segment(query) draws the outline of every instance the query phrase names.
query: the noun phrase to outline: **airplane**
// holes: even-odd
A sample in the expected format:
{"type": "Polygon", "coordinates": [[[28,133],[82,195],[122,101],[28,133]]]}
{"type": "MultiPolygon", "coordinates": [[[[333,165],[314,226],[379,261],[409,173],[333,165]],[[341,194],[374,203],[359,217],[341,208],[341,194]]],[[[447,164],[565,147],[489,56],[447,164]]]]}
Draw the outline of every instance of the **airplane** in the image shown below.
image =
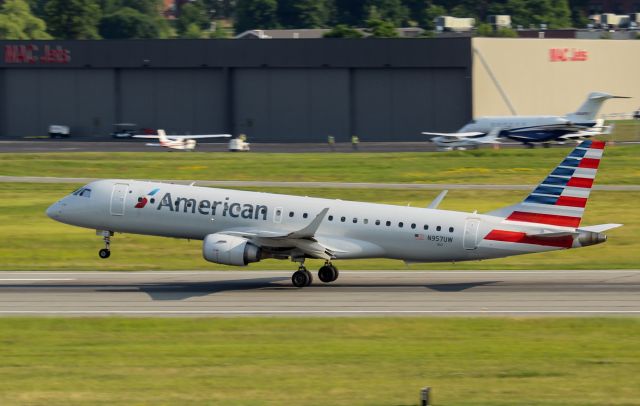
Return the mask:
{"type": "Polygon", "coordinates": [[[601,92],[591,92],[576,112],[560,116],[543,115],[539,116],[486,116],[475,119],[464,126],[456,133],[441,133],[421,132],[425,135],[432,136],[431,140],[441,149],[460,148],[479,145],[477,141],[486,136],[484,143],[494,142],[487,136],[495,132],[497,137],[511,139],[532,147],[534,143],[547,143],[551,141],[562,141],[572,139],[581,139],[604,134],[606,129],[602,120],[595,119],[604,101],[614,98],[629,98],[622,96],[616,96],[601,92]]]}
{"type": "Polygon", "coordinates": [[[62,223],[93,229],[103,238],[105,247],[99,251],[99,258],[109,258],[111,237],[117,232],[198,240],[202,240],[202,254],[205,260],[220,264],[242,266],[269,258],[288,259],[299,264],[291,279],[294,287],[310,286],[314,277],[303,265],[308,257],[326,261],[318,272],[318,278],[325,283],[334,282],[340,274],[333,260],[368,258],[388,258],[414,262],[451,262],[487,259],[583,247],[603,243],[607,238],[604,232],[623,224],[580,225],[605,145],[603,141],[587,140],[580,143],[522,202],[486,213],[452,211],[437,209],[446,192],[441,193],[427,208],[423,208],[201,187],[146,181],[111,179],[93,181],[51,205],[46,212],[49,217],[62,223]]]}
{"type": "Polygon", "coordinates": [[[158,135],[133,135],[132,138],[155,139],[159,139],[159,143],[147,143],[146,146],[158,146],[170,149],[189,151],[193,151],[197,144],[196,139],[213,138],[230,138],[231,134],[219,134],[197,135],[171,135],[167,136],[165,131],[161,129],[157,130],[158,135]]]}
{"type": "Polygon", "coordinates": [[[488,144],[499,144],[498,135],[501,129],[497,128],[492,130],[488,133],[478,132],[448,133],[429,133],[423,132],[422,134],[432,135],[430,141],[436,144],[438,151],[465,150],[468,148],[477,148],[481,145],[488,144]]]}

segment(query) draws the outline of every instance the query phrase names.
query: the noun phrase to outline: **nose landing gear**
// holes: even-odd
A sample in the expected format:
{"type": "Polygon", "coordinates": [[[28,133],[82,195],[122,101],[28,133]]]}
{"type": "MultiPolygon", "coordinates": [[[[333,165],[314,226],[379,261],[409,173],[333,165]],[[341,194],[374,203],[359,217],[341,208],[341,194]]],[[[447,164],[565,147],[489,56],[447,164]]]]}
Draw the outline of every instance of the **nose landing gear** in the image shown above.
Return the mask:
{"type": "Polygon", "coordinates": [[[101,249],[100,249],[98,253],[100,258],[105,259],[106,259],[110,257],[110,237],[114,235],[112,231],[100,230],[96,230],[96,234],[103,237],[103,240],[105,244],[105,248],[101,249]]]}

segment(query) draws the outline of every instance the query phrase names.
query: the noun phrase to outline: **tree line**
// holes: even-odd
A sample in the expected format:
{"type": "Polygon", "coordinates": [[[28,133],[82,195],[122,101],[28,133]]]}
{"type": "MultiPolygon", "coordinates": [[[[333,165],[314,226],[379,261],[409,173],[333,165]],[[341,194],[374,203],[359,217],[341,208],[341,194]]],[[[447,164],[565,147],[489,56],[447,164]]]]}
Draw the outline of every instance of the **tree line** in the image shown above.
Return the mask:
{"type": "MultiPolygon", "coordinates": [[[[0,39],[100,39],[149,38],[220,38],[253,29],[296,28],[333,28],[329,36],[345,37],[362,35],[354,27],[366,28],[376,36],[395,36],[394,27],[416,26],[429,30],[434,30],[434,18],[443,15],[475,18],[477,23],[484,23],[491,14],[510,14],[513,26],[528,26],[546,24],[548,28],[582,27],[587,23],[584,11],[589,0],[435,0],[196,0],[184,1],[177,11],[175,19],[170,20],[161,15],[162,0],[5,0],[0,7],[0,39]]],[[[479,26],[481,32],[486,32],[486,27],[479,26]]]]}

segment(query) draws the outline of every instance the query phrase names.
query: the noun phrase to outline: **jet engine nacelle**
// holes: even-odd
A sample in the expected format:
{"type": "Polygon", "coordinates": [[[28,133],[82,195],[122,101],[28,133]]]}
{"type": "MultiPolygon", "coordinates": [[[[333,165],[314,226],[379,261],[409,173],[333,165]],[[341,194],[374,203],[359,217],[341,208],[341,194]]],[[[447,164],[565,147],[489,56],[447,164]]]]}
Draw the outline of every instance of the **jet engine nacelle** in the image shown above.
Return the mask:
{"type": "Polygon", "coordinates": [[[261,260],[262,253],[261,248],[253,244],[246,239],[241,237],[227,235],[216,233],[207,235],[203,242],[203,257],[208,261],[221,264],[239,266],[244,266],[252,262],[257,262],[261,260]]]}

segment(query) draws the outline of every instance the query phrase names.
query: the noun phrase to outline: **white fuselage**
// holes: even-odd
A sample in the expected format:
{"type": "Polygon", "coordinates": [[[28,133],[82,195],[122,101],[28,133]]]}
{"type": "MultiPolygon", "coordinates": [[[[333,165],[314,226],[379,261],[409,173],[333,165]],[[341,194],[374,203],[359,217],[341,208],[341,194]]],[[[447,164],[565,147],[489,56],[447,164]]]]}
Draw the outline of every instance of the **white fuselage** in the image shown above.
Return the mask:
{"type": "Polygon", "coordinates": [[[487,116],[478,118],[463,126],[459,131],[460,133],[469,132],[483,132],[487,133],[496,128],[503,130],[508,130],[535,127],[566,124],[567,120],[563,117],[557,116],[487,116]]]}
{"type": "Polygon", "coordinates": [[[88,184],[90,196],[69,195],[50,207],[46,213],[54,219],[68,224],[100,230],[201,240],[213,233],[251,232],[256,229],[262,232],[287,233],[305,228],[324,208],[330,209],[315,233],[315,241],[333,250],[336,259],[359,258],[390,258],[419,262],[456,261],[502,257],[511,255],[561,249],[557,247],[484,240],[485,236],[493,230],[533,233],[567,229],[562,227],[510,221],[494,216],[452,211],[284,195],[128,180],[100,180],[88,184]]]}

